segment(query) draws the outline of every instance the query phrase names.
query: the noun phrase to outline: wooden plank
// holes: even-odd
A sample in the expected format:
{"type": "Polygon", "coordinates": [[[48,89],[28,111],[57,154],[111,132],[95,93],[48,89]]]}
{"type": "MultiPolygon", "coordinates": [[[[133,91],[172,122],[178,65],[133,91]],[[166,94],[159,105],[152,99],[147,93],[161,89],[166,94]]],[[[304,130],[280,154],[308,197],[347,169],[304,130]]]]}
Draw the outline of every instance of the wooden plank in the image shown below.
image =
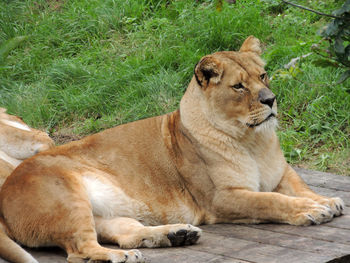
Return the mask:
{"type": "Polygon", "coordinates": [[[329,261],[335,257],[322,255],[318,253],[313,253],[277,246],[250,241],[215,234],[207,232],[203,233],[204,238],[198,246],[187,247],[192,250],[209,251],[212,253],[229,257],[241,259],[249,262],[270,263],[277,263],[286,262],[291,263],[310,262],[319,263],[329,261]]]}
{"type": "Polygon", "coordinates": [[[169,248],[147,249],[140,249],[145,257],[147,258],[147,262],[156,263],[182,263],[186,262],[191,263],[201,263],[205,262],[212,263],[226,262],[239,263],[247,263],[249,262],[237,260],[233,258],[226,257],[222,255],[218,255],[213,253],[209,250],[208,251],[192,250],[187,247],[180,247],[178,248],[169,248]]]}
{"type": "MultiPolygon", "coordinates": [[[[349,229],[350,231],[350,215],[346,214],[343,215],[339,217],[334,218],[332,221],[327,223],[326,225],[330,227],[335,227],[341,229],[349,229]]],[[[349,209],[347,209],[347,212],[349,212],[349,209]]],[[[339,231],[341,231],[340,229],[339,231]]]]}
{"type": "Polygon", "coordinates": [[[230,237],[261,243],[304,251],[309,252],[315,253],[319,253],[323,255],[334,257],[338,257],[346,254],[350,249],[350,245],[344,244],[337,244],[337,246],[334,246],[334,242],[325,241],[321,240],[316,240],[312,238],[281,233],[270,231],[270,230],[254,228],[249,226],[241,225],[228,225],[214,225],[202,226],[202,228],[205,232],[214,233],[226,237],[230,237]]]}
{"type": "MultiPolygon", "coordinates": [[[[215,263],[252,263],[251,261],[247,261],[221,255],[210,253],[210,250],[206,251],[196,250],[190,250],[189,247],[178,247],[176,248],[168,248],[146,249],[140,249],[140,250],[146,258],[146,262],[157,263],[181,263],[185,262],[198,263],[206,262],[215,263]]],[[[58,248],[43,248],[35,249],[25,248],[39,263],[66,263],[66,253],[62,250],[58,248]]],[[[116,246],[108,245],[106,247],[117,249],[120,249],[116,246]]],[[[8,262],[0,258],[0,263],[8,263],[8,262]]],[[[199,246],[198,244],[193,246],[199,246]]]]}
{"type": "Polygon", "coordinates": [[[320,187],[348,192],[350,192],[350,177],[337,175],[333,174],[316,171],[308,170],[300,168],[293,167],[297,172],[303,179],[308,184],[313,186],[320,187]]]}
{"type": "Polygon", "coordinates": [[[53,248],[42,248],[34,249],[26,248],[26,251],[30,253],[39,263],[50,263],[48,262],[57,263],[65,263],[68,261],[66,260],[67,256],[66,253],[62,249],[55,247],[53,248]]]}
{"type": "Polygon", "coordinates": [[[350,245],[350,230],[346,229],[341,229],[333,227],[330,227],[326,225],[322,225],[303,227],[298,227],[289,225],[277,224],[262,224],[260,225],[253,225],[250,227],[266,230],[268,230],[279,233],[283,233],[297,236],[308,237],[316,240],[320,240],[332,242],[339,244],[343,244],[350,245]]]}
{"type": "MultiPolygon", "coordinates": [[[[51,247],[49,248],[24,248],[27,252],[31,254],[39,263],[67,263],[66,257],[67,259],[66,253],[61,249],[57,247],[51,247]]],[[[0,263],[9,263],[9,262],[5,260],[0,258],[0,263]]]]}
{"type": "MultiPolygon", "coordinates": [[[[215,263],[258,263],[256,262],[248,261],[235,259],[231,258],[226,258],[221,260],[215,261],[215,263]]],[[[214,260],[213,262],[211,263],[214,263],[214,260]]],[[[186,262],[185,260],[184,262],[186,262]]],[[[189,261],[188,263],[190,263],[189,261]]]]}

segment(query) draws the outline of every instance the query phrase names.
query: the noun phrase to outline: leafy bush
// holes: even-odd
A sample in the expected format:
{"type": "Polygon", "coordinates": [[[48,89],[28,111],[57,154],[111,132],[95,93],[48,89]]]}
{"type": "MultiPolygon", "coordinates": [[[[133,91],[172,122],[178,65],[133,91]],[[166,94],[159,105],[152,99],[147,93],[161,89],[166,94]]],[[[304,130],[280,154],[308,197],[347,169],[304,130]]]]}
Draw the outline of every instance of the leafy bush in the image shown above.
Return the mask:
{"type": "MultiPolygon", "coordinates": [[[[304,7],[285,0],[282,0],[282,2],[325,16],[334,18],[333,20],[322,29],[320,33],[329,44],[329,49],[324,49],[317,44],[312,47],[315,52],[322,56],[320,59],[314,60],[314,64],[323,67],[331,66],[334,67],[340,67],[344,68],[344,72],[340,77],[337,83],[339,84],[347,80],[350,76],[350,0],[347,0],[341,8],[333,11],[332,15],[327,14],[304,7]]],[[[347,91],[350,92],[350,87],[347,91]]]]}
{"type": "MultiPolygon", "coordinates": [[[[345,68],[345,72],[340,76],[338,83],[342,83],[343,82],[350,77],[350,0],[347,0],[341,8],[333,12],[333,15],[338,17],[332,20],[325,28],[321,33],[324,38],[329,41],[329,51],[332,59],[337,61],[341,66],[345,68]]],[[[330,65],[334,65],[334,63],[330,63],[330,65]]],[[[350,88],[347,90],[350,91],[350,88]]]]}

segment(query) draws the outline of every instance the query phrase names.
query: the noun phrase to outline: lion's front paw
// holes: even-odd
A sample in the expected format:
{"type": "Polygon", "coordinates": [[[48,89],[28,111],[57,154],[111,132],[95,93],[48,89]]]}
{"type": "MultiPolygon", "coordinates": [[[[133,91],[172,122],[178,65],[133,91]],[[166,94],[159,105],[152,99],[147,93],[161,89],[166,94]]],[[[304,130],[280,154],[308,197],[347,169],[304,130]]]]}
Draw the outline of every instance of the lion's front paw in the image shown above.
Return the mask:
{"type": "Polygon", "coordinates": [[[139,250],[134,249],[132,250],[123,251],[124,253],[124,259],[120,259],[120,257],[118,256],[116,256],[112,253],[109,254],[110,259],[106,261],[102,260],[89,260],[88,263],[92,262],[94,263],[95,262],[102,263],[100,262],[117,263],[145,263],[146,261],[142,254],[139,250]]]}
{"type": "Polygon", "coordinates": [[[325,198],[321,201],[319,203],[321,204],[329,207],[334,215],[335,216],[340,216],[343,212],[345,206],[343,200],[340,198],[336,197],[334,198],[325,198]]]}
{"type": "Polygon", "coordinates": [[[305,225],[303,226],[314,224],[319,224],[331,221],[334,215],[332,211],[328,206],[320,204],[310,199],[306,198],[296,198],[294,205],[293,213],[288,221],[288,223],[295,225],[305,225]]]}
{"type": "Polygon", "coordinates": [[[140,251],[135,249],[126,251],[122,250],[106,249],[102,249],[96,253],[89,255],[84,254],[80,255],[74,255],[70,254],[68,257],[68,262],[70,263],[77,262],[100,263],[146,263],[146,259],[145,259],[140,251]]]}
{"type": "Polygon", "coordinates": [[[171,224],[169,225],[163,225],[149,228],[152,232],[142,239],[142,243],[139,247],[165,247],[176,246],[191,245],[196,243],[201,236],[202,230],[199,228],[189,224],[171,224]]]}
{"type": "Polygon", "coordinates": [[[142,254],[139,250],[134,249],[132,250],[126,251],[126,263],[145,263],[146,261],[142,254]]]}
{"type": "Polygon", "coordinates": [[[189,224],[185,225],[177,225],[174,229],[173,227],[172,231],[167,234],[167,237],[170,241],[172,246],[192,245],[193,244],[197,242],[201,235],[202,230],[189,224]]]}

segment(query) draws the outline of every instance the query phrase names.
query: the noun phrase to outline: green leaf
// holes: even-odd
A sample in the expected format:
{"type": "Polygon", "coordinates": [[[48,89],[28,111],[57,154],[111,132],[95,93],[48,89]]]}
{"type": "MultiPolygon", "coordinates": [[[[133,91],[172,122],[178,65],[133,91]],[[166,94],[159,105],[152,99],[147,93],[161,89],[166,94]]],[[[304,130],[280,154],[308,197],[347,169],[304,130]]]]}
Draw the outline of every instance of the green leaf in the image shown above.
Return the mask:
{"type": "Polygon", "coordinates": [[[339,67],[338,63],[335,62],[331,60],[320,58],[316,60],[313,60],[312,63],[317,66],[325,68],[328,67],[332,67],[337,68],[339,67]]]}
{"type": "Polygon", "coordinates": [[[347,12],[350,12],[350,0],[347,0],[344,4],[340,9],[334,11],[333,13],[334,15],[339,16],[347,12]]]}
{"type": "Polygon", "coordinates": [[[21,43],[28,38],[26,37],[28,36],[18,36],[4,42],[0,47],[0,64],[4,62],[10,52],[14,49],[21,43]]]}
{"type": "Polygon", "coordinates": [[[350,44],[348,44],[345,49],[345,53],[344,51],[345,55],[345,57],[348,61],[350,58],[350,44]]]}
{"type": "Polygon", "coordinates": [[[223,0],[217,0],[216,3],[216,10],[219,12],[221,12],[223,7],[223,0]]]}
{"type": "Polygon", "coordinates": [[[348,70],[344,72],[340,77],[337,83],[338,84],[340,84],[347,80],[350,76],[350,70],[348,70]]]}
{"type": "Polygon", "coordinates": [[[335,52],[340,55],[345,54],[345,49],[343,45],[343,41],[339,36],[338,39],[337,37],[335,41],[334,48],[335,52]]]}
{"type": "Polygon", "coordinates": [[[327,24],[325,28],[321,33],[322,36],[327,37],[334,36],[338,32],[339,26],[339,22],[336,21],[339,19],[336,19],[334,20],[328,24],[327,24]]]}

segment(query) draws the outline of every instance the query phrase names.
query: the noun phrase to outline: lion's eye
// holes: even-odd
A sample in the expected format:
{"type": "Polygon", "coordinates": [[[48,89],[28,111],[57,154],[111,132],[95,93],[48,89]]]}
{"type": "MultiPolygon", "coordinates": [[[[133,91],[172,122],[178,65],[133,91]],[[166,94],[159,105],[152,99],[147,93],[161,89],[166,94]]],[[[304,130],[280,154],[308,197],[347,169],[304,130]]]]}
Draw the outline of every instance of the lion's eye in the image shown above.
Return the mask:
{"type": "Polygon", "coordinates": [[[260,79],[262,80],[266,80],[264,79],[268,76],[266,75],[268,74],[264,73],[260,75],[260,79]]]}
{"type": "Polygon", "coordinates": [[[244,87],[242,83],[240,83],[233,85],[232,88],[239,90],[240,89],[244,89],[244,87]]]}

